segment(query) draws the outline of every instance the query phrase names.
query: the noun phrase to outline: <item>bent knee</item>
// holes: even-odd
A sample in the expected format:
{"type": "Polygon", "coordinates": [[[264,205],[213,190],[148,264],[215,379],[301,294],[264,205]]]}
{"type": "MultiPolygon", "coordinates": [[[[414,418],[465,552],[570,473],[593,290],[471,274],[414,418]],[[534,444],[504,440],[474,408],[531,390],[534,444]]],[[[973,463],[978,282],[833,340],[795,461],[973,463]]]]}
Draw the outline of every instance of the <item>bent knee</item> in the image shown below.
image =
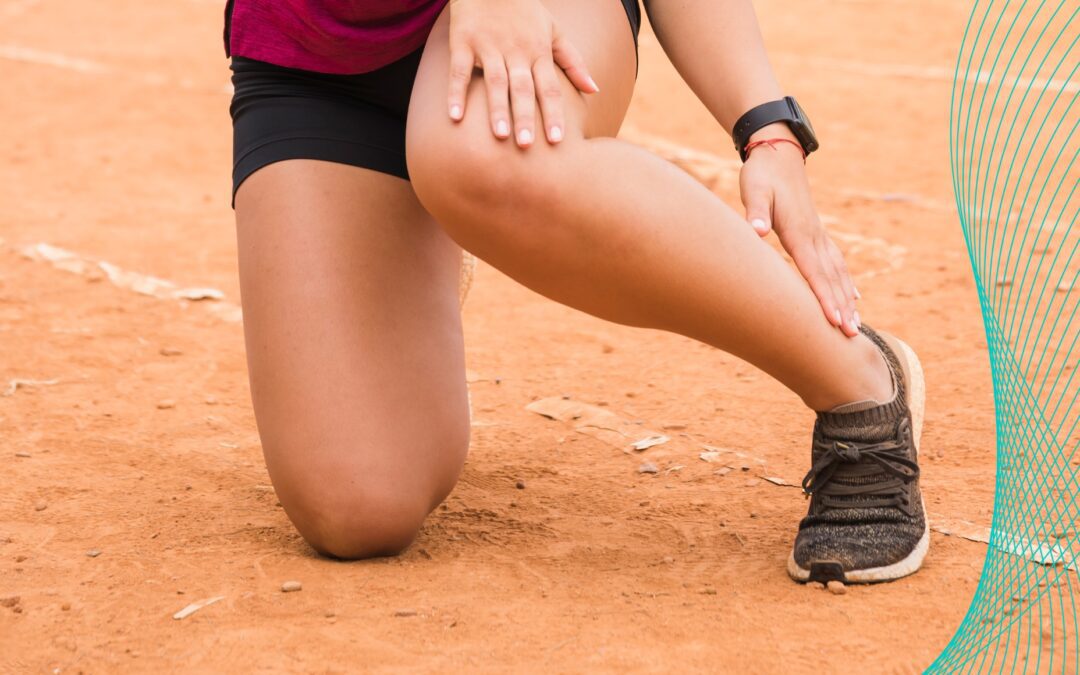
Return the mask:
{"type": "MultiPolygon", "coordinates": [[[[527,205],[531,199],[543,199],[548,172],[553,169],[552,150],[541,137],[532,147],[522,150],[512,140],[497,140],[482,122],[470,124],[467,120],[459,124],[432,122],[410,126],[407,145],[407,161],[414,190],[425,208],[443,222],[473,215],[478,208],[487,212],[509,207],[520,208],[527,205]]],[[[485,111],[472,114],[482,115],[485,111]]]]}
{"type": "Polygon", "coordinates": [[[304,539],[319,553],[325,556],[342,559],[355,559],[396,555],[408,547],[415,538],[431,506],[431,495],[395,494],[381,486],[376,491],[360,487],[346,497],[334,498],[304,497],[290,509],[290,515],[304,539]]]}

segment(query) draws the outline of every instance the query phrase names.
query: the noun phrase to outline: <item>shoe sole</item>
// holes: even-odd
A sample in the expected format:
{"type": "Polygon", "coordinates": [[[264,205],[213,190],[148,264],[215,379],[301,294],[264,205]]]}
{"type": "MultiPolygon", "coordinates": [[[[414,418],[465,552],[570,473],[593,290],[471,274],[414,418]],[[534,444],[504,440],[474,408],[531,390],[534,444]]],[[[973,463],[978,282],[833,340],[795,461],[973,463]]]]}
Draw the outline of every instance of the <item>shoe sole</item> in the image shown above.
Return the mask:
{"type": "MultiPolygon", "coordinates": [[[[813,563],[810,569],[804,568],[795,561],[793,549],[789,556],[787,570],[790,577],[797,582],[840,580],[845,583],[876,583],[896,580],[912,574],[920,568],[929,550],[930,539],[929,520],[926,515],[925,501],[922,500],[925,525],[924,533],[911,553],[903,559],[891,565],[844,572],[838,563],[813,563]]],[[[918,460],[925,409],[925,381],[920,361],[914,351],[905,343],[894,336],[879,332],[900,359],[905,378],[908,407],[911,412],[915,455],[918,460]]]]}

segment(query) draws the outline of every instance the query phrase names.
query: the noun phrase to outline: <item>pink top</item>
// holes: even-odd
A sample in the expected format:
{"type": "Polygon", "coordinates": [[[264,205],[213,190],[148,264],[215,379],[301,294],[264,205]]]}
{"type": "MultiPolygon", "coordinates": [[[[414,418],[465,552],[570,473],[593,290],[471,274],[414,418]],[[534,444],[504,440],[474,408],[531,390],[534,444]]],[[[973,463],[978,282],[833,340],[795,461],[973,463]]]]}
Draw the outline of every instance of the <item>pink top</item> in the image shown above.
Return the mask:
{"type": "Polygon", "coordinates": [[[335,74],[355,74],[369,72],[396,61],[422,46],[447,0],[230,0],[226,9],[226,48],[228,53],[285,67],[335,74]]]}

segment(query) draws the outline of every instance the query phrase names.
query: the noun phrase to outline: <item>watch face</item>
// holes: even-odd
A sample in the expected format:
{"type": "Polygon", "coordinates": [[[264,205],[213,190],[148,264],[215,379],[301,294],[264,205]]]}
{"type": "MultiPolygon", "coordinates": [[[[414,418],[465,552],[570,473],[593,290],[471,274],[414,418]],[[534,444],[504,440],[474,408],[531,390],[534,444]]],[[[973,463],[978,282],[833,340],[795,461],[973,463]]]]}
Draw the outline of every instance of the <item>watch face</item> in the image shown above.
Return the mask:
{"type": "Polygon", "coordinates": [[[795,118],[800,124],[805,125],[813,134],[813,127],[808,117],[803,110],[797,100],[792,97],[787,97],[788,99],[789,105],[795,118]]]}
{"type": "Polygon", "coordinates": [[[792,130],[799,139],[805,150],[808,154],[818,149],[819,145],[816,134],[808,117],[795,99],[789,96],[786,99],[794,119],[791,124],[792,130]]]}

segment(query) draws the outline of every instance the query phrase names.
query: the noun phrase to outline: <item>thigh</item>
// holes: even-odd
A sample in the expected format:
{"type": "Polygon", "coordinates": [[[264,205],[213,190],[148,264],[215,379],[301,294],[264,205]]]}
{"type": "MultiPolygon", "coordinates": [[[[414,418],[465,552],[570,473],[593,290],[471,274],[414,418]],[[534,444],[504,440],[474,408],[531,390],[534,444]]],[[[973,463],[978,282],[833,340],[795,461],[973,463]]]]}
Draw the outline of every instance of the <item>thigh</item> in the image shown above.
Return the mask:
{"type": "Polygon", "coordinates": [[[266,166],[247,179],[236,194],[236,213],[244,325],[253,402],[268,468],[282,503],[303,532],[306,520],[354,503],[358,492],[382,491],[394,497],[418,495],[429,510],[449,492],[464,460],[468,436],[468,413],[458,292],[461,252],[418,203],[408,181],[357,167],[311,160],[289,160],[266,166]]]}
{"type": "MultiPolygon", "coordinates": [[[[618,0],[543,0],[560,29],[582,54],[591,74],[600,87],[600,92],[586,96],[581,94],[560,71],[566,119],[565,133],[568,140],[616,135],[630,103],[636,76],[637,59],[633,34],[623,4],[618,0]]],[[[453,124],[446,114],[449,61],[449,6],[437,22],[428,39],[412,94],[408,120],[411,136],[424,137],[434,129],[456,130],[459,135],[477,135],[485,142],[507,153],[517,150],[512,141],[498,141],[491,134],[482,74],[477,70],[468,93],[466,118],[459,124],[453,124]],[[413,132],[419,127],[424,127],[417,135],[413,132]]],[[[540,139],[528,152],[551,149],[540,139]]]]}

